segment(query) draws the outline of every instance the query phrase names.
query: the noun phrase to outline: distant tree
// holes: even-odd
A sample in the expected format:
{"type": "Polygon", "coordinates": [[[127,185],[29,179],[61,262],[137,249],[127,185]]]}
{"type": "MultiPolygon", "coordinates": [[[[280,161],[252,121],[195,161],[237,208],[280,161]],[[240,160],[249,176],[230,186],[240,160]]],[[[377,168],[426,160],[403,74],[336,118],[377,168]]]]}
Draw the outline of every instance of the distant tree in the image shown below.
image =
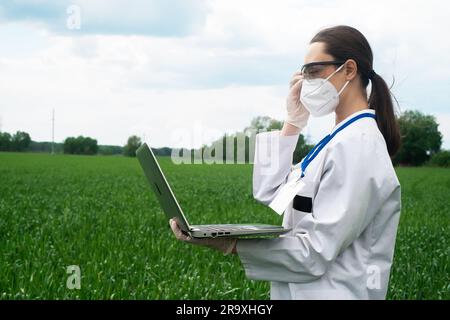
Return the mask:
{"type": "Polygon", "coordinates": [[[141,140],[138,136],[134,135],[129,137],[127,143],[124,147],[123,149],[123,153],[125,156],[134,157],[136,156],[136,150],[142,145],[142,141],[141,140]]]}
{"type": "Polygon", "coordinates": [[[31,140],[30,136],[27,132],[18,131],[12,136],[11,143],[11,148],[13,151],[17,151],[19,152],[24,151],[30,146],[31,140]]]}
{"type": "Polygon", "coordinates": [[[10,134],[6,132],[0,132],[0,151],[10,151],[11,149],[11,139],[12,139],[10,134]]]}
{"type": "MultiPolygon", "coordinates": [[[[257,133],[260,131],[266,131],[281,130],[283,126],[284,122],[279,120],[273,119],[267,116],[259,116],[252,119],[250,126],[245,128],[244,131],[247,132],[251,129],[257,133]]],[[[300,134],[297,143],[296,147],[294,151],[293,160],[294,163],[298,163],[313,147],[312,145],[308,145],[303,134],[300,134]]]]}
{"type": "Polygon", "coordinates": [[[434,116],[429,115],[425,115],[418,111],[405,111],[399,118],[399,122],[402,139],[402,144],[400,149],[394,159],[395,164],[413,165],[416,166],[424,164],[428,160],[436,153],[440,151],[442,140],[442,134],[439,132],[437,123],[434,116]]]}
{"type": "Polygon", "coordinates": [[[8,133],[4,132],[0,132],[0,151],[17,151],[19,152],[27,150],[29,148],[31,141],[30,135],[28,133],[20,131],[18,131],[12,136],[8,133]]]}
{"type": "Polygon", "coordinates": [[[75,138],[73,137],[69,137],[65,139],[63,146],[63,150],[65,154],[75,154],[75,138]]]}
{"type": "Polygon", "coordinates": [[[267,116],[258,116],[254,118],[253,118],[249,127],[244,128],[244,132],[246,132],[250,129],[251,129],[258,132],[261,131],[266,131],[279,130],[283,127],[283,122],[275,119],[273,119],[267,116]]]}
{"type": "Polygon", "coordinates": [[[296,164],[300,162],[314,146],[312,145],[308,145],[305,138],[302,133],[301,135],[300,133],[297,143],[293,156],[293,163],[296,164]]]}
{"type": "Polygon", "coordinates": [[[446,150],[445,150],[437,153],[432,156],[429,162],[429,165],[434,166],[446,167],[450,167],[450,151],[446,150]]]}
{"type": "Polygon", "coordinates": [[[69,137],[65,139],[63,149],[64,153],[71,154],[76,154],[93,155],[98,153],[98,147],[97,140],[93,139],[89,137],[77,136],[79,137],[69,137]]]}
{"type": "Polygon", "coordinates": [[[82,154],[93,155],[97,154],[98,150],[98,147],[97,140],[93,139],[89,137],[85,137],[84,140],[83,144],[82,142],[83,149],[81,150],[83,150],[82,154]]]}
{"type": "MultiPolygon", "coordinates": [[[[250,139],[255,139],[254,135],[263,132],[269,132],[273,130],[281,130],[284,122],[265,116],[259,116],[252,119],[250,126],[246,127],[242,132],[237,132],[233,134],[225,134],[221,137],[213,142],[209,145],[204,145],[200,148],[201,154],[205,155],[205,151],[208,156],[215,157],[216,151],[222,152],[223,156],[223,161],[234,163],[238,160],[237,155],[239,148],[244,148],[244,144],[238,148],[238,136],[240,141],[245,144],[245,162],[254,160],[250,156],[250,139]],[[233,140],[232,145],[230,142],[230,147],[232,146],[234,150],[227,150],[229,145],[228,140],[233,140]]],[[[311,150],[313,146],[307,144],[304,136],[300,133],[293,157],[293,162],[296,163],[300,162],[303,157],[311,150]]]]}

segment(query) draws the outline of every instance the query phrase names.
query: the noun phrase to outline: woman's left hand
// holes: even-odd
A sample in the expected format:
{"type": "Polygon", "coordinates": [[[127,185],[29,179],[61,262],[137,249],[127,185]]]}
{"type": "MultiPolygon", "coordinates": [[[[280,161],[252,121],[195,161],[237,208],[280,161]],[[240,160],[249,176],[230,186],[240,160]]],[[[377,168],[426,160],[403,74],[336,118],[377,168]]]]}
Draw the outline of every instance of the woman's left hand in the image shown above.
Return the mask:
{"type": "Polygon", "coordinates": [[[174,234],[177,239],[184,242],[209,247],[221,251],[225,255],[232,253],[236,253],[236,246],[237,238],[224,237],[214,238],[205,238],[203,239],[190,237],[189,235],[185,235],[182,231],[177,222],[176,219],[170,219],[169,222],[171,228],[174,234]]]}

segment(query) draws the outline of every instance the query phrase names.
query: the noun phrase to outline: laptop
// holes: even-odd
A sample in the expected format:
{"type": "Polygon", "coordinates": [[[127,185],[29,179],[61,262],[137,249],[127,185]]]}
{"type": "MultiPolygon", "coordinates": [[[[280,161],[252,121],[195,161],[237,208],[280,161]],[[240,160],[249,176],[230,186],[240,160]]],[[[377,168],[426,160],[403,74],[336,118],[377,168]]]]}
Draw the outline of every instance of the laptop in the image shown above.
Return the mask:
{"type": "Polygon", "coordinates": [[[279,226],[263,224],[221,224],[199,225],[191,225],[186,218],[171,188],[168,183],[152,150],[145,142],[137,149],[136,153],[137,157],[151,188],[155,194],[168,220],[172,218],[176,218],[182,231],[186,234],[196,238],[234,237],[277,236],[291,230],[279,226]]]}

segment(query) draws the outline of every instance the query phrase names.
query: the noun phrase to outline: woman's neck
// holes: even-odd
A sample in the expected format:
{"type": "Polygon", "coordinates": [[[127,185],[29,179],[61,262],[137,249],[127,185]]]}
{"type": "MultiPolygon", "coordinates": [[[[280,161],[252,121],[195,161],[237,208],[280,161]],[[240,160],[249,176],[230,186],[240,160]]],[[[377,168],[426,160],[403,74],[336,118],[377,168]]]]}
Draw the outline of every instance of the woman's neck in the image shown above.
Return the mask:
{"type": "Polygon", "coordinates": [[[342,101],[341,104],[335,111],[336,116],[335,117],[335,125],[339,124],[342,121],[352,114],[356,112],[368,109],[368,104],[367,99],[361,96],[357,97],[350,97],[346,100],[352,101],[352,103],[346,103],[346,101],[342,101]]]}

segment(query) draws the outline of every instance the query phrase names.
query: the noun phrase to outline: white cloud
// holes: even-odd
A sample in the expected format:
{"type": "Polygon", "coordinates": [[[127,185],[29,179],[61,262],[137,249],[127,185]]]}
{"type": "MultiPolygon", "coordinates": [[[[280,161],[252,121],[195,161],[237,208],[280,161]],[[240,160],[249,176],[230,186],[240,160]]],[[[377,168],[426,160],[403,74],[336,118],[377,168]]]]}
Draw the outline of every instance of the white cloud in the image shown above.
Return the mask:
{"type": "MultiPolygon", "coordinates": [[[[0,31],[0,83],[2,131],[26,130],[37,140],[50,140],[51,109],[55,107],[57,114],[57,137],[59,141],[67,136],[81,134],[96,137],[102,144],[124,144],[130,134],[151,136],[155,146],[172,146],[168,132],[177,127],[193,128],[196,120],[200,119],[203,127],[227,132],[243,129],[255,115],[268,115],[283,120],[285,97],[290,76],[301,65],[309,40],[321,27],[343,23],[354,26],[365,34],[372,46],[375,58],[375,69],[389,81],[394,74],[398,82],[394,90],[404,109],[412,108],[436,115],[445,137],[445,147],[450,148],[449,112],[447,90],[450,80],[447,70],[450,64],[449,45],[439,30],[449,30],[450,22],[445,16],[450,6],[443,1],[390,1],[368,2],[346,0],[321,2],[305,1],[209,1],[203,26],[179,37],[107,35],[90,34],[84,35],[56,34],[32,22],[7,22],[0,31]]],[[[333,116],[323,119],[312,119],[309,128],[312,140],[316,141],[330,130],[333,124],[333,116]]],[[[103,11],[104,2],[85,2],[82,7],[90,9],[91,16],[103,16],[111,22],[121,7],[116,2],[111,11],[103,11]]],[[[123,17],[133,22],[133,13],[123,10],[123,17]]]]}

